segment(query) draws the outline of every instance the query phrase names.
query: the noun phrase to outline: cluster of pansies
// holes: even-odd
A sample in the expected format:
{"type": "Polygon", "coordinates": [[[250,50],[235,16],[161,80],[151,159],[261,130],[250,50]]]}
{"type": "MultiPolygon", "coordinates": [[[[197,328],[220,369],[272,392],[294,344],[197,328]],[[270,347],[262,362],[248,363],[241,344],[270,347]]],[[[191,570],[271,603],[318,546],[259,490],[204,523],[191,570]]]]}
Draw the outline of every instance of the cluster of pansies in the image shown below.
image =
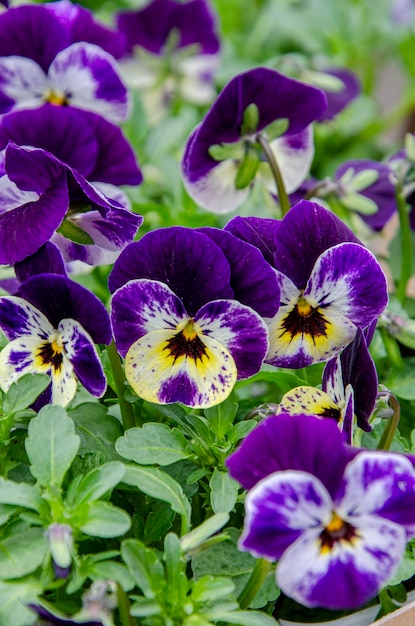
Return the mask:
{"type": "MultiPolygon", "coordinates": [[[[356,75],[344,68],[316,67],[290,55],[280,59],[278,70],[264,65],[241,71],[218,89],[214,77],[220,62],[220,41],[215,13],[207,0],[152,0],[139,9],[120,10],[111,26],[98,21],[89,10],[65,0],[43,4],[5,5],[0,15],[0,264],[10,271],[0,298],[0,327],[5,339],[0,355],[0,387],[4,396],[27,374],[47,374],[47,383],[28,408],[38,413],[47,405],[74,407],[78,390],[96,398],[118,396],[122,424],[128,434],[141,407],[180,404],[155,419],[170,418],[183,428],[179,460],[198,457],[184,446],[198,444],[202,463],[188,478],[188,486],[209,475],[208,463],[246,489],[244,528],[238,546],[255,557],[277,562],[276,581],[283,593],[305,606],[352,610],[371,600],[394,575],[415,532],[415,462],[410,456],[358,447],[363,433],[371,433],[378,397],[378,374],[370,349],[379,318],[385,325],[389,286],[380,262],[353,228],[356,215],[367,228],[379,232],[400,208],[399,198],[414,207],[414,139],[387,160],[352,159],[339,166],[332,177],[318,179],[310,174],[314,156],[314,128],[333,120],[361,91],[356,75]],[[199,223],[152,228],[129,198],[146,177],[125,129],[144,122],[154,126],[180,103],[198,105],[199,121],[183,143],[177,163],[186,200],[197,206],[199,223]],[[294,373],[316,365],[321,373],[318,382],[293,385],[278,396],[265,417],[248,435],[242,419],[233,426],[242,436],[226,440],[224,416],[214,454],[194,433],[195,424],[210,436],[208,416],[222,409],[252,377],[294,373]],[[250,199],[259,189],[272,207],[270,215],[246,215],[250,199]],[[98,297],[81,278],[99,270],[105,273],[105,296],[98,297]],[[339,203],[348,218],[344,221],[331,210],[330,201],[339,203]],[[140,120],[134,118],[133,92],[141,98],[140,120]],[[201,226],[207,212],[218,220],[201,226]],[[247,435],[237,451],[234,444],[247,435]]],[[[78,538],[95,526],[81,523],[68,512],[81,478],[70,487],[66,503],[46,529],[46,536],[57,581],[70,577],[78,538]]],[[[112,581],[96,581],[73,620],[42,601],[27,604],[46,623],[113,625],[112,612],[122,596],[112,581]]],[[[112,451],[120,476],[105,490],[103,477],[91,479],[88,495],[106,496],[123,478],[122,445],[112,451]]],[[[142,549],[139,575],[144,595],[151,586],[144,558],[158,559],[142,549]]],[[[157,615],[153,589],[147,598],[150,615],[157,615]]],[[[199,623],[227,622],[220,612],[199,623]]],[[[402,274],[399,289],[405,293],[408,275],[402,274]]],[[[159,491],[153,486],[143,493],[158,498],[159,491]]],[[[408,228],[415,221],[414,211],[406,215],[408,228]]],[[[125,483],[134,486],[131,467],[125,483]]],[[[147,617],[143,607],[137,607],[137,617],[147,617]]],[[[157,522],[167,532],[173,524],[157,522]]],[[[0,499],[0,505],[22,504],[0,499]]],[[[165,557],[168,580],[171,562],[165,557]]],[[[235,498],[228,512],[240,505],[235,498]]]]}

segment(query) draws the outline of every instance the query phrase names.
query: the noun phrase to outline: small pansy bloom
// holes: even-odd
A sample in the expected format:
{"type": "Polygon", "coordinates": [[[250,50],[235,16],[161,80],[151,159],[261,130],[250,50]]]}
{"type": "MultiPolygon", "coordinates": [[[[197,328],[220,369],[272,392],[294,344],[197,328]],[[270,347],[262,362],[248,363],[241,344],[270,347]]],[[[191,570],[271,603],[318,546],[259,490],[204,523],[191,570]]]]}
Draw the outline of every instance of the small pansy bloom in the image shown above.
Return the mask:
{"type": "Polygon", "coordinates": [[[33,59],[16,56],[0,57],[0,115],[18,109],[34,108],[48,102],[56,106],[70,106],[93,111],[115,123],[120,123],[126,120],[129,112],[129,101],[127,89],[122,81],[114,59],[106,52],[94,44],[79,42],[72,45],[59,52],[48,68],[47,74],[33,59]]]}
{"type": "Polygon", "coordinates": [[[325,95],[320,90],[285,76],[269,68],[260,67],[237,75],[223,89],[203,120],[193,131],[188,139],[182,161],[182,174],[185,187],[194,200],[204,208],[220,213],[232,211],[248,197],[250,187],[258,174],[262,177],[268,189],[276,195],[277,189],[258,139],[260,135],[266,137],[272,152],[278,163],[287,192],[293,191],[307,176],[314,152],[313,136],[310,124],[321,117],[326,107],[325,95]]]}
{"type": "MultiPolygon", "coordinates": [[[[388,301],[386,278],[378,262],[372,253],[363,246],[348,227],[332,213],[316,203],[303,200],[296,204],[280,222],[276,221],[274,229],[274,252],[273,265],[277,271],[281,296],[280,308],[275,316],[266,320],[270,335],[270,349],[265,362],[279,367],[300,368],[332,358],[350,343],[356,335],[357,328],[365,328],[385,310],[388,301]]],[[[226,228],[232,232],[233,226],[230,222],[226,228]]],[[[250,224],[255,228],[260,218],[250,224]]]]}
{"type": "Polygon", "coordinates": [[[0,327],[9,342],[0,353],[0,386],[5,391],[25,373],[44,373],[50,376],[51,383],[46,393],[42,394],[42,405],[49,402],[65,406],[72,400],[75,394],[78,380],[93,395],[101,397],[106,390],[106,380],[95,343],[109,344],[111,340],[111,332],[109,318],[104,305],[88,290],[60,274],[38,274],[23,282],[14,295],[0,297],[0,327]]]}
{"type": "Polygon", "coordinates": [[[319,420],[311,416],[282,414],[269,417],[250,433],[239,448],[227,461],[231,475],[249,490],[245,501],[246,517],[239,547],[255,556],[278,561],[276,573],[277,583],[285,594],[307,607],[323,607],[333,610],[356,609],[372,599],[394,574],[404,555],[407,541],[415,536],[414,510],[415,502],[415,470],[409,458],[392,453],[346,448],[339,430],[331,420],[319,420]]]}
{"type": "Polygon", "coordinates": [[[236,380],[248,377],[259,371],[268,348],[267,329],[256,309],[278,309],[278,288],[275,274],[255,248],[226,233],[212,229],[204,229],[200,232],[185,227],[173,227],[148,233],[140,241],[129,245],[116,262],[109,279],[110,290],[113,291],[111,320],[118,350],[125,359],[125,368],[127,380],[138,395],[149,401],[160,403],[181,402],[186,405],[201,408],[215,405],[225,399],[231,391],[236,380]],[[251,262],[247,269],[244,257],[251,262]]]}

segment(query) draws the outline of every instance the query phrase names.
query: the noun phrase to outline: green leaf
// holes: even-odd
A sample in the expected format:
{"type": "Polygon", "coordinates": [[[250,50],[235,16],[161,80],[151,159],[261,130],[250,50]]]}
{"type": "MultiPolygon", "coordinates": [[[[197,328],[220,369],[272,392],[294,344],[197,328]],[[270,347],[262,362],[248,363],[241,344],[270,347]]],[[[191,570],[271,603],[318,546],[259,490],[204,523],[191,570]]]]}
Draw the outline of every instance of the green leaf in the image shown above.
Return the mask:
{"type": "Polygon", "coordinates": [[[57,230],[57,232],[67,239],[75,243],[83,245],[93,245],[94,241],[90,235],[84,230],[72,221],[69,219],[65,218],[57,230]]]}
{"type": "Polygon", "coordinates": [[[77,453],[80,442],[79,436],[75,434],[75,427],[73,422],[62,407],[54,405],[47,405],[41,409],[37,417],[33,418],[29,424],[28,435],[26,442],[26,449],[31,465],[31,473],[43,487],[60,487],[65,475],[77,453]]]}
{"type": "Polygon", "coordinates": [[[214,622],[224,622],[229,624],[233,624],[241,626],[278,626],[278,622],[270,616],[260,611],[237,611],[229,612],[213,611],[204,615],[210,620],[214,622]]]}
{"type": "Polygon", "coordinates": [[[240,159],[243,154],[243,147],[241,142],[235,142],[231,143],[226,143],[216,144],[209,147],[208,151],[210,156],[216,161],[220,162],[226,160],[230,160],[240,159]]]}
{"type": "Polygon", "coordinates": [[[157,468],[133,466],[129,465],[126,469],[123,482],[136,487],[148,495],[155,498],[169,503],[175,512],[180,514],[185,521],[187,529],[190,523],[191,508],[181,486],[170,476],[165,472],[157,468]]]}
{"type": "Polygon", "coordinates": [[[97,537],[108,538],[121,536],[127,532],[131,526],[131,520],[129,516],[125,511],[106,502],[96,501],[90,507],[86,519],[79,527],[81,531],[88,535],[97,537]]]}
{"type": "Polygon", "coordinates": [[[41,565],[47,550],[47,542],[45,538],[43,528],[30,528],[24,531],[19,530],[19,532],[8,536],[7,538],[0,542],[0,579],[8,579],[21,578],[31,573],[41,565]]]}
{"type": "Polygon", "coordinates": [[[113,561],[99,561],[91,564],[87,571],[89,577],[93,580],[113,580],[119,583],[124,591],[131,591],[134,587],[134,582],[125,565],[121,563],[113,561]]]}
{"type": "Polygon", "coordinates": [[[42,506],[43,501],[35,487],[23,482],[19,483],[13,481],[0,478],[0,504],[8,504],[30,509],[39,512],[42,506]]]}
{"type": "Polygon", "coordinates": [[[198,547],[223,527],[229,520],[229,515],[226,513],[218,513],[209,518],[196,528],[189,533],[181,537],[180,541],[182,550],[188,552],[198,547]]]}
{"type": "Polygon", "coordinates": [[[74,500],[76,505],[79,505],[86,502],[90,503],[97,500],[110,491],[122,480],[125,470],[125,466],[120,462],[114,461],[103,465],[90,471],[87,475],[83,477],[77,488],[74,500]]]}
{"type": "Polygon", "coordinates": [[[226,435],[233,424],[234,419],[238,409],[238,404],[235,402],[233,393],[229,397],[219,404],[204,410],[205,417],[209,420],[210,427],[220,440],[226,435]]]}
{"type": "Polygon", "coordinates": [[[214,602],[233,593],[235,589],[235,586],[231,579],[224,577],[215,577],[207,575],[194,582],[191,595],[193,600],[199,603],[214,602]]]}
{"type": "Polygon", "coordinates": [[[50,379],[49,376],[42,374],[25,374],[17,381],[12,384],[3,399],[3,413],[6,415],[14,414],[25,409],[30,406],[47,387],[50,383],[50,379]]]}
{"type": "Polygon", "coordinates": [[[154,600],[144,598],[140,600],[133,603],[130,608],[130,612],[132,616],[137,617],[146,617],[160,614],[162,610],[159,604],[154,600]]]}
{"type": "Polygon", "coordinates": [[[116,443],[116,450],[123,457],[129,460],[132,460],[141,465],[149,465],[158,464],[164,466],[189,457],[191,453],[188,448],[186,439],[178,429],[170,429],[167,425],[159,423],[145,423],[142,428],[132,428],[126,431],[123,437],[119,438],[116,443]]]}
{"type": "Polygon", "coordinates": [[[129,571],[135,582],[145,596],[150,599],[154,599],[158,593],[162,593],[164,584],[164,569],[154,550],[148,549],[140,542],[134,539],[128,539],[121,544],[121,555],[128,568],[129,571]]]}
{"type": "Polygon", "coordinates": [[[122,426],[116,418],[109,414],[107,410],[103,405],[96,402],[88,402],[79,405],[68,413],[74,421],[76,425],[77,431],[81,439],[79,454],[84,455],[89,452],[101,452],[105,461],[121,460],[115,449],[115,441],[122,435],[123,431],[122,426]]]}
{"type": "Polygon", "coordinates": [[[280,136],[285,133],[289,126],[289,120],[286,118],[281,118],[276,120],[267,126],[264,131],[269,142],[273,141],[280,136]]]}
{"type": "Polygon", "coordinates": [[[33,623],[36,615],[24,605],[31,603],[36,603],[38,594],[39,595],[43,592],[40,581],[33,579],[29,579],[16,582],[6,582],[0,581],[0,626],[26,626],[33,623]],[[13,620],[11,623],[11,615],[13,620]]]}
{"type": "Polygon", "coordinates": [[[234,508],[238,493],[239,485],[226,471],[222,471],[217,468],[215,468],[209,483],[211,490],[210,496],[212,509],[213,509],[214,513],[229,513],[234,508]]]}
{"type": "Polygon", "coordinates": [[[176,515],[169,503],[160,501],[149,514],[146,520],[144,531],[144,539],[146,544],[149,545],[159,542],[163,538],[173,525],[173,522],[176,515]]]}

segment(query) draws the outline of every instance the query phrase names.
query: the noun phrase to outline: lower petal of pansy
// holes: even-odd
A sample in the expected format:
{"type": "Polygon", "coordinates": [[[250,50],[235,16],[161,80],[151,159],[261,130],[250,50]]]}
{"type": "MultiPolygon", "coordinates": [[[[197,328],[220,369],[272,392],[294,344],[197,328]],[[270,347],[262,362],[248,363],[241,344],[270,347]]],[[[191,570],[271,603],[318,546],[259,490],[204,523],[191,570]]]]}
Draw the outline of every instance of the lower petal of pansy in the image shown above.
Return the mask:
{"type": "Polygon", "coordinates": [[[266,362],[279,367],[296,368],[301,368],[314,363],[327,360],[336,354],[353,340],[356,332],[356,326],[343,314],[342,309],[334,305],[323,309],[318,299],[304,296],[288,278],[280,274],[281,302],[279,310],[274,318],[266,320],[269,330],[270,349],[266,358],[266,362]]]}
{"type": "Polygon", "coordinates": [[[197,408],[206,408],[217,404],[224,400],[231,392],[237,377],[237,368],[231,355],[221,344],[209,337],[201,336],[200,328],[196,333],[193,322],[186,325],[182,324],[182,329],[175,332],[168,330],[161,330],[150,332],[134,343],[127,352],[125,363],[125,370],[127,381],[138,395],[148,401],[160,404],[178,402],[197,408]]]}
{"type": "Polygon", "coordinates": [[[236,365],[239,379],[244,379],[257,373],[260,369],[268,349],[268,334],[266,325],[260,316],[252,309],[235,301],[218,300],[209,303],[202,307],[195,316],[195,320],[200,327],[204,335],[214,338],[231,353],[236,365]]]}
{"type": "Polygon", "coordinates": [[[404,529],[396,524],[379,518],[371,517],[359,519],[359,526],[354,526],[340,519],[334,514],[331,523],[318,534],[315,529],[307,531],[286,550],[277,567],[277,582],[285,594],[307,607],[322,607],[334,610],[358,608],[375,596],[380,589],[394,573],[405,551],[406,539],[404,529]]]}
{"type": "Polygon", "coordinates": [[[65,356],[72,365],[75,375],[89,392],[98,397],[102,396],[106,388],[106,380],[102,365],[93,341],[91,337],[77,321],[72,319],[64,319],[59,325],[58,329],[61,339],[65,356]]]}
{"type": "Polygon", "coordinates": [[[335,420],[340,425],[343,417],[341,407],[335,403],[331,397],[323,391],[315,387],[303,386],[294,388],[284,395],[279,404],[278,413],[283,412],[294,414],[304,413],[324,418],[330,418],[335,420]]]}

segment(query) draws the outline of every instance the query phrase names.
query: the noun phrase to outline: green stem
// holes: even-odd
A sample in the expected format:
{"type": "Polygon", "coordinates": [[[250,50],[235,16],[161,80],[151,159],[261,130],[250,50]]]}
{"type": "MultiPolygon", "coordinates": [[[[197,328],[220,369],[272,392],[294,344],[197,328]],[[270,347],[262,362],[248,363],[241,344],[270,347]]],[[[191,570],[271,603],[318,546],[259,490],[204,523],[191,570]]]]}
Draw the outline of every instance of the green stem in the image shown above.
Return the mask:
{"type": "Polygon", "coordinates": [[[393,366],[399,370],[403,370],[404,364],[403,359],[401,354],[397,340],[391,335],[385,327],[380,327],[380,332],[383,343],[387,354],[388,360],[393,366]]]}
{"type": "Polygon", "coordinates": [[[400,302],[404,305],[406,298],[406,290],[408,281],[412,274],[412,261],[411,238],[411,231],[408,206],[403,195],[402,187],[400,184],[396,191],[396,196],[398,212],[400,224],[401,248],[401,269],[399,283],[397,289],[397,296],[400,302]]]}
{"type": "Polygon", "coordinates": [[[113,340],[107,348],[107,351],[113,375],[117,396],[119,401],[123,425],[125,430],[135,426],[135,420],[132,405],[125,400],[124,392],[125,390],[125,377],[120,358],[114,342],[113,340]]]}
{"type": "Polygon", "coordinates": [[[290,209],[290,203],[278,164],[267,139],[263,134],[257,132],[256,139],[261,147],[266,159],[270,166],[275,182],[277,189],[279,202],[281,210],[282,216],[286,215],[290,209]]]}
{"type": "Polygon", "coordinates": [[[258,558],[250,577],[238,597],[237,600],[241,609],[243,610],[248,608],[262,586],[266,577],[271,569],[271,563],[263,558],[258,558]]]}
{"type": "Polygon", "coordinates": [[[389,450],[391,445],[399,423],[400,417],[400,405],[396,397],[390,392],[389,403],[393,410],[393,414],[386,425],[381,438],[377,447],[377,449],[384,450],[389,450]]]}
{"type": "Polygon", "coordinates": [[[120,619],[122,626],[137,626],[137,622],[134,617],[130,613],[130,604],[128,598],[126,594],[119,584],[117,584],[117,592],[118,610],[120,619]]]}

